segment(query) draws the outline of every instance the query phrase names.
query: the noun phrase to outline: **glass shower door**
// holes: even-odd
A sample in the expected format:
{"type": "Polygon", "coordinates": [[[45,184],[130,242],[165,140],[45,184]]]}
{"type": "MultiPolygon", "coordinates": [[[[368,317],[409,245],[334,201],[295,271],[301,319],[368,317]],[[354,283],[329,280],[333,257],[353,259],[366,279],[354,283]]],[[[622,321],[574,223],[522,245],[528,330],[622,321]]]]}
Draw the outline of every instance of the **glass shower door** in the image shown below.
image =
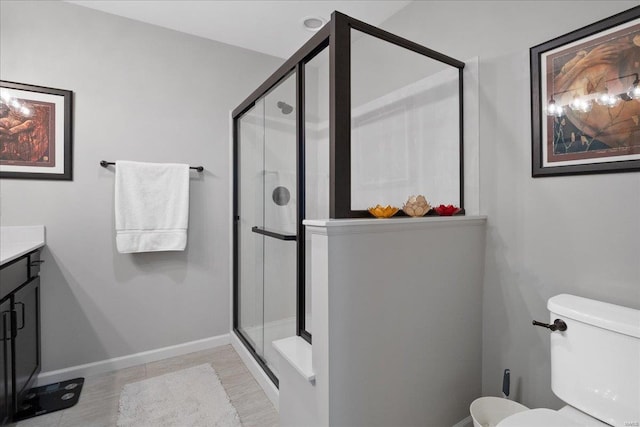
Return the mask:
{"type": "Polygon", "coordinates": [[[271,343],[276,340],[296,335],[297,233],[297,202],[296,149],[297,145],[296,130],[296,76],[294,72],[265,95],[264,186],[264,228],[275,231],[279,236],[264,236],[264,352],[267,365],[277,375],[277,356],[271,343]]]}
{"type": "Polygon", "coordinates": [[[254,106],[240,118],[239,129],[238,243],[239,247],[238,268],[238,328],[264,366],[277,378],[276,354],[272,345],[273,341],[296,334],[297,234],[297,153],[295,100],[296,92],[296,77],[294,72],[256,102],[254,106]]]}
{"type": "Polygon", "coordinates": [[[262,236],[253,233],[252,228],[263,221],[264,168],[264,100],[260,100],[239,120],[238,151],[238,215],[237,238],[238,251],[237,316],[237,328],[259,357],[264,357],[264,338],[263,334],[264,320],[264,256],[264,244],[262,236]]]}

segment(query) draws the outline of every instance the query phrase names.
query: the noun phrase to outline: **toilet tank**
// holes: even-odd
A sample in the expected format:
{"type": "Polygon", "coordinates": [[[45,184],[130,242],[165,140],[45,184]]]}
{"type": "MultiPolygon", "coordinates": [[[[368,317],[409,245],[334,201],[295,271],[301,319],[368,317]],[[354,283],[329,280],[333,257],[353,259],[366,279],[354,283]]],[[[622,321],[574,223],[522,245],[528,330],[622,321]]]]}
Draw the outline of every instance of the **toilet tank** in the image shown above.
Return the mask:
{"type": "Polygon", "coordinates": [[[566,403],[606,423],[616,426],[638,426],[640,422],[640,311],[629,308],[566,294],[561,294],[549,299],[548,306],[551,322],[559,318],[567,324],[566,332],[550,332],[551,348],[551,375],[553,392],[566,403]]]}

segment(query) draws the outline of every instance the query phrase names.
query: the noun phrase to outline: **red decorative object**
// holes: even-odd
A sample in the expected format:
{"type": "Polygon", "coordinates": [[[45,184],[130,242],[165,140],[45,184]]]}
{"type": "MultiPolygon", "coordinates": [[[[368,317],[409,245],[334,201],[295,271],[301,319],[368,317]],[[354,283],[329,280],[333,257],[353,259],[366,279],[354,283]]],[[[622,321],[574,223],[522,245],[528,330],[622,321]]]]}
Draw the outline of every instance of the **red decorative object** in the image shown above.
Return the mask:
{"type": "Polygon", "coordinates": [[[460,210],[458,207],[451,205],[444,205],[442,204],[437,207],[434,208],[438,215],[443,216],[451,216],[455,214],[460,210]]]}

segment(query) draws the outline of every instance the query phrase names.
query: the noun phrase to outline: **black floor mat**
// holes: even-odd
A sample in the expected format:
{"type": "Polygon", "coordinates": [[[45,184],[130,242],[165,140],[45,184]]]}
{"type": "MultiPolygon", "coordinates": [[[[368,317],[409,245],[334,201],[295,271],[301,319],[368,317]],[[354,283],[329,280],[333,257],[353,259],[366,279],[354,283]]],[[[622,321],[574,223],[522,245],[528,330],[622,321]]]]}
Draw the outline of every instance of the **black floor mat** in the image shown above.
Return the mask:
{"type": "Polygon", "coordinates": [[[84,382],[84,377],[32,388],[25,393],[24,398],[18,408],[18,412],[14,416],[13,420],[14,422],[72,407],[78,402],[84,382]]]}

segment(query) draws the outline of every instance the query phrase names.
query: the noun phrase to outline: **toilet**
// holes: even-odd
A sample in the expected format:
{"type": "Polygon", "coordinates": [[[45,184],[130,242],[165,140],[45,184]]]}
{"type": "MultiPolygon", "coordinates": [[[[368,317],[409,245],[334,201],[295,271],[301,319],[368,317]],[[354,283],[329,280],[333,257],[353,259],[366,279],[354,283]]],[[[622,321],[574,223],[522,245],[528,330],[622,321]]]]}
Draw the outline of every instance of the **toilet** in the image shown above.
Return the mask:
{"type": "Polygon", "coordinates": [[[496,427],[527,427],[614,426],[640,426],[640,310],[633,309],[562,293],[549,299],[547,307],[551,314],[551,324],[558,318],[566,323],[566,330],[550,331],[552,392],[568,405],[557,411],[543,408],[527,410],[510,415],[498,423],[496,427]]]}

